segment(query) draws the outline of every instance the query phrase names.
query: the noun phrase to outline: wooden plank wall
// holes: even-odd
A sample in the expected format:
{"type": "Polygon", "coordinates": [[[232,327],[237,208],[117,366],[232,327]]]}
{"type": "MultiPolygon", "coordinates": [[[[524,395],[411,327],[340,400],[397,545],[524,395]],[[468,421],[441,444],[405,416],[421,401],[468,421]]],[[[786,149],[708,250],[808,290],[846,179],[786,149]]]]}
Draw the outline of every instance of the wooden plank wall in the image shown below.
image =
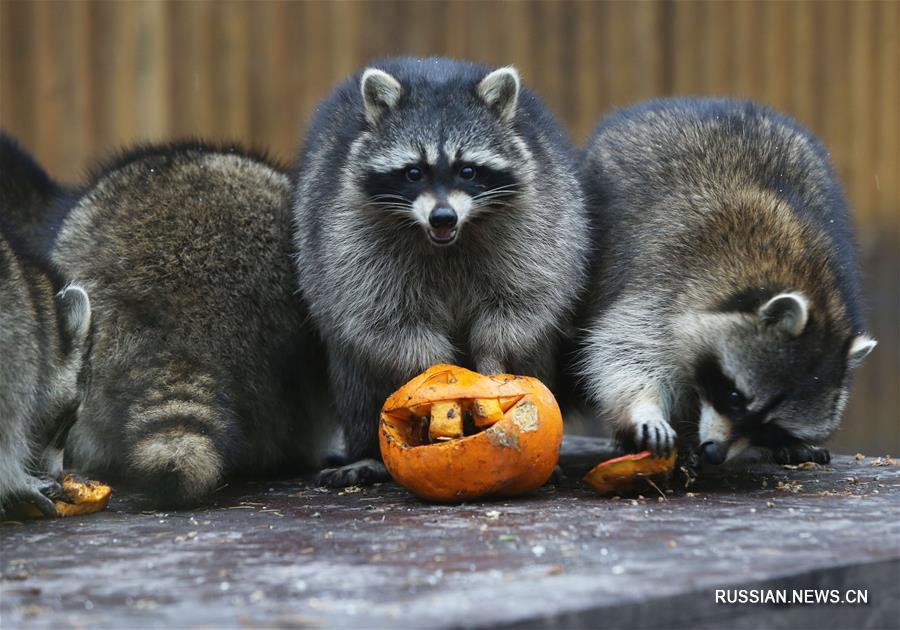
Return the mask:
{"type": "Polygon", "coordinates": [[[578,142],[583,140],[603,112],[644,98],[672,94],[732,95],[757,99],[796,116],[826,141],[856,212],[872,313],[871,327],[882,343],[859,375],[845,427],[835,442],[840,448],[873,452],[900,450],[898,410],[898,309],[900,305],[898,115],[898,8],[898,1],[647,2],[403,1],[277,2],[187,1],[1,1],[0,6],[0,126],[18,136],[58,178],[75,181],[94,159],[130,142],[188,136],[236,140],[262,147],[287,162],[294,155],[301,132],[317,103],[337,81],[369,60],[391,54],[444,55],[470,58],[493,64],[515,64],[565,122],[578,142]]]}

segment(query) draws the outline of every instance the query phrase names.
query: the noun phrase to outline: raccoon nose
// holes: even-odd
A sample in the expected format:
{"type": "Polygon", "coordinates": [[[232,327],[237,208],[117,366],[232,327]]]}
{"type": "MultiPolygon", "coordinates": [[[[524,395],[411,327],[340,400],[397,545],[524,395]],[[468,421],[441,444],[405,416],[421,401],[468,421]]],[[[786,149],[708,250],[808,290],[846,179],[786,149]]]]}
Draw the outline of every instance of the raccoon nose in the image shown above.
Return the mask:
{"type": "Polygon", "coordinates": [[[429,223],[433,228],[438,229],[445,228],[443,229],[454,228],[456,225],[458,220],[456,212],[450,206],[438,206],[432,210],[429,216],[429,223]]]}
{"type": "Polygon", "coordinates": [[[706,441],[700,445],[700,452],[704,460],[711,464],[718,465],[724,462],[728,453],[728,444],[714,441],[706,441]]]}

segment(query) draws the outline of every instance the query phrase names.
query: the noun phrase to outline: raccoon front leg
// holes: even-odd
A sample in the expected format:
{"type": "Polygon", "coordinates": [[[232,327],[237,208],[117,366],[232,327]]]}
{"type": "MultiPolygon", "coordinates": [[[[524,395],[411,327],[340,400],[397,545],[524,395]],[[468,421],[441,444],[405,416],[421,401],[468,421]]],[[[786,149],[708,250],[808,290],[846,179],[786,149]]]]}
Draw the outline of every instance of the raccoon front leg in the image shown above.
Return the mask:
{"type": "Polygon", "coordinates": [[[652,398],[642,398],[629,405],[626,411],[615,420],[619,441],[634,447],[638,451],[648,450],[657,455],[668,455],[674,450],[677,436],[675,431],[666,419],[662,406],[652,398]]]}
{"type": "Polygon", "coordinates": [[[554,354],[556,349],[556,341],[553,327],[549,324],[551,320],[542,316],[538,309],[527,313],[505,310],[492,309],[483,311],[473,324],[469,339],[476,370],[482,374],[493,374],[510,372],[537,377],[549,385],[553,377],[554,354]]]}
{"type": "Polygon", "coordinates": [[[373,374],[362,361],[348,353],[332,351],[329,355],[329,368],[336,409],[339,415],[344,433],[346,454],[345,465],[323,469],[317,477],[317,483],[324,486],[337,487],[373,483],[390,479],[378,452],[377,435],[380,410],[392,389],[390,384],[373,374]]]}
{"type": "Polygon", "coordinates": [[[328,351],[329,373],[336,408],[341,417],[346,447],[346,465],[321,471],[317,481],[324,485],[336,487],[388,480],[389,474],[381,461],[377,438],[380,410],[388,396],[406,381],[434,364],[452,362],[454,357],[454,347],[445,334],[420,324],[403,325],[402,313],[397,315],[398,328],[379,332],[375,329],[355,332],[360,336],[359,345],[364,351],[364,355],[329,344],[328,351]]]}
{"type": "Polygon", "coordinates": [[[6,489],[0,503],[0,520],[5,518],[7,510],[12,506],[19,504],[26,503],[33,505],[46,517],[55,517],[59,515],[52,498],[60,497],[62,493],[60,484],[57,480],[49,477],[38,477],[25,473],[22,481],[13,488],[6,489]]]}
{"type": "Polygon", "coordinates": [[[809,444],[801,441],[798,441],[772,449],[773,457],[776,463],[784,465],[794,465],[809,462],[813,462],[817,464],[828,464],[831,458],[830,453],[827,449],[809,444]]]}

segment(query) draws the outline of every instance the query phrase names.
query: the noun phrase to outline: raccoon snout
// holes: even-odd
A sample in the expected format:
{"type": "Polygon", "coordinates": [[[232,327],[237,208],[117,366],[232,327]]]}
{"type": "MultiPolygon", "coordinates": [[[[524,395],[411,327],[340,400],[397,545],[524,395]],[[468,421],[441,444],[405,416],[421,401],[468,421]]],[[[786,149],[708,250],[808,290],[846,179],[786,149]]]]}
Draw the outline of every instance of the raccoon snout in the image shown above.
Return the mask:
{"type": "Polygon", "coordinates": [[[431,229],[429,231],[432,240],[437,243],[442,244],[447,244],[453,241],[456,236],[458,220],[458,215],[452,207],[440,205],[436,207],[430,212],[428,221],[431,229]]]}
{"type": "Polygon", "coordinates": [[[719,465],[725,462],[728,454],[729,446],[727,443],[714,441],[710,440],[705,442],[700,445],[700,454],[707,463],[719,465]]]}
{"type": "Polygon", "coordinates": [[[456,227],[458,220],[456,212],[450,206],[440,206],[432,210],[429,216],[429,224],[436,229],[451,229],[456,227]]]}

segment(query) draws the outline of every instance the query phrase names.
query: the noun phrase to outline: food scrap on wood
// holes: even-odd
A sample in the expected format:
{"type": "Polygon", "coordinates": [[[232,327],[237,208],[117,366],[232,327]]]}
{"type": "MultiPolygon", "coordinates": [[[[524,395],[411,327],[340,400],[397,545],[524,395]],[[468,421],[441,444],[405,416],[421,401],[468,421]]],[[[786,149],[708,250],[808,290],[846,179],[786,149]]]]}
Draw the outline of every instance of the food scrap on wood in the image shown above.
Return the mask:
{"type": "Polygon", "coordinates": [[[667,478],[672,472],[675,466],[676,456],[673,452],[669,457],[656,457],[649,451],[644,451],[639,453],[622,456],[602,462],[592,469],[585,475],[584,480],[598,492],[602,494],[617,494],[622,495],[632,493],[644,489],[649,485],[656,488],[655,481],[667,478]]]}

